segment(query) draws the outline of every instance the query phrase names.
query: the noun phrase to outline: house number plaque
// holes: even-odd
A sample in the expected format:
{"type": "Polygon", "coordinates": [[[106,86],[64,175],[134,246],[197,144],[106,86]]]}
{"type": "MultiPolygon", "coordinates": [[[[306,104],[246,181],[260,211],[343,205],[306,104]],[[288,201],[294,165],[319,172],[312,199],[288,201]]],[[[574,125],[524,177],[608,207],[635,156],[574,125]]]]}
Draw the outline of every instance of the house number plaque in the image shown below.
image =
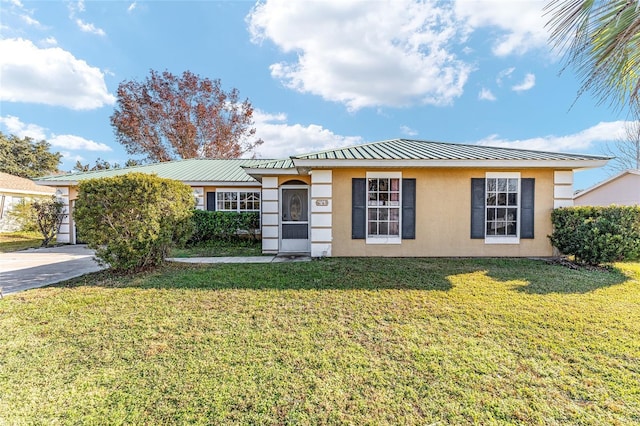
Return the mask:
{"type": "Polygon", "coordinates": [[[315,200],[316,207],[317,206],[328,206],[329,202],[329,200],[323,199],[317,199],[319,200],[315,200]]]}

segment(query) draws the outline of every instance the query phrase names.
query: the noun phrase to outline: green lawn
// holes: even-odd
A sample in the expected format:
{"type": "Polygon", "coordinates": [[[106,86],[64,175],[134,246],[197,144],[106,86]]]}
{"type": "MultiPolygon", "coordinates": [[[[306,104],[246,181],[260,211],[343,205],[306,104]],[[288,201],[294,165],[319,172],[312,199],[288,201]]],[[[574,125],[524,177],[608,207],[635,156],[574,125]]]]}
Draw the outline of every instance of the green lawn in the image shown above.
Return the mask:
{"type": "Polygon", "coordinates": [[[250,256],[262,256],[262,251],[261,242],[248,240],[228,241],[222,241],[210,240],[191,246],[184,248],[174,248],[169,257],[183,258],[190,257],[214,257],[239,256],[243,257],[250,256]]]}
{"type": "Polygon", "coordinates": [[[206,266],[172,265],[134,277],[116,277],[105,271],[58,286],[25,292],[0,299],[0,424],[100,424],[372,424],[640,424],[640,263],[621,263],[611,270],[575,270],[534,260],[406,259],[326,259],[299,263],[206,266]]]}
{"type": "Polygon", "coordinates": [[[36,248],[41,246],[43,239],[41,234],[37,232],[12,232],[8,233],[0,233],[0,253],[4,253],[31,248],[36,248]]]}

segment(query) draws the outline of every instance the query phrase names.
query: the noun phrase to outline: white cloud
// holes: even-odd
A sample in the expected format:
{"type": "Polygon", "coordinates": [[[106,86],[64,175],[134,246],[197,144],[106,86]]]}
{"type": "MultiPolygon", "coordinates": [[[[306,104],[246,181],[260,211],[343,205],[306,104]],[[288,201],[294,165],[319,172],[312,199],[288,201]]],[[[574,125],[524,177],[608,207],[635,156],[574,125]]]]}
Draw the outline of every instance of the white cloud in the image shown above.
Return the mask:
{"type": "Polygon", "coordinates": [[[85,32],[101,36],[105,36],[106,35],[105,31],[100,28],[97,28],[94,24],[90,23],[87,23],[82,20],[78,18],[75,21],[77,25],[82,32],[85,32]]]}
{"type": "Polygon", "coordinates": [[[346,136],[338,135],[320,125],[312,124],[305,126],[299,124],[287,125],[287,117],[284,113],[270,114],[255,110],[254,116],[256,136],[265,141],[256,151],[256,157],[261,158],[270,158],[274,159],[287,158],[293,155],[325,150],[351,145],[359,144],[364,142],[360,136],[346,136]]]}
{"type": "Polygon", "coordinates": [[[510,67],[499,72],[496,78],[496,82],[498,86],[502,86],[504,78],[505,79],[510,79],[512,74],[515,70],[515,67],[510,67]]]}
{"type": "Polygon", "coordinates": [[[77,161],[83,162],[86,160],[83,156],[72,153],[68,151],[60,151],[60,153],[65,162],[71,162],[75,163],[77,161]]]}
{"type": "Polygon", "coordinates": [[[479,93],[478,95],[478,99],[481,100],[495,101],[497,99],[495,95],[488,89],[483,87],[479,93]]]}
{"type": "Polygon", "coordinates": [[[438,105],[450,104],[462,94],[464,85],[473,67],[459,59],[449,50],[449,45],[461,36],[450,6],[435,3],[404,0],[365,2],[347,2],[340,0],[309,2],[282,0],[267,0],[257,4],[247,18],[253,41],[258,43],[268,39],[285,52],[297,56],[294,61],[274,63],[270,67],[272,76],[291,89],[320,96],[327,100],[343,103],[352,111],[365,107],[429,104],[438,105]]]}
{"type": "Polygon", "coordinates": [[[563,136],[552,135],[521,140],[509,140],[500,138],[498,135],[491,135],[477,142],[478,146],[479,145],[514,148],[558,152],[566,152],[585,151],[593,148],[596,143],[606,143],[618,140],[624,136],[626,121],[616,121],[612,122],[601,122],[589,128],[574,134],[563,136]]]}
{"type": "Polygon", "coordinates": [[[137,1],[135,1],[129,5],[127,9],[127,10],[129,13],[133,12],[133,11],[137,6],[137,1]]]}
{"type": "Polygon", "coordinates": [[[22,39],[5,39],[0,41],[0,68],[2,72],[2,85],[0,85],[0,101],[25,102],[62,106],[77,110],[95,109],[115,103],[115,97],[107,91],[104,75],[98,68],[90,66],[83,60],[77,59],[69,52],[57,47],[39,49],[31,41],[22,39]]]}
{"type": "Polygon", "coordinates": [[[52,36],[50,36],[45,39],[41,40],[40,43],[41,46],[47,46],[51,47],[59,45],[58,44],[57,40],[52,36]]]}
{"type": "Polygon", "coordinates": [[[28,137],[38,141],[45,140],[50,143],[53,147],[61,147],[70,150],[107,151],[111,151],[112,148],[103,143],[96,142],[76,135],[59,135],[51,134],[47,135],[47,129],[39,125],[23,123],[18,117],[12,116],[0,116],[0,124],[4,125],[8,133],[15,135],[21,138],[28,137]]]}
{"type": "Polygon", "coordinates": [[[487,0],[457,0],[455,6],[456,15],[466,26],[466,30],[470,33],[479,28],[486,27],[498,27],[502,32],[493,43],[493,53],[497,56],[506,56],[512,54],[523,54],[533,49],[547,48],[548,33],[544,26],[546,21],[543,15],[544,2],[532,0],[523,1],[487,0]]]}
{"type": "Polygon", "coordinates": [[[40,126],[33,124],[25,124],[17,117],[8,115],[10,116],[0,116],[0,124],[3,124],[8,133],[15,135],[20,138],[29,137],[37,141],[46,139],[46,129],[40,126]]]}
{"type": "Polygon", "coordinates": [[[512,86],[511,90],[518,92],[526,91],[532,89],[535,85],[535,75],[530,73],[527,73],[524,78],[523,82],[519,84],[512,86]]]}
{"type": "Polygon", "coordinates": [[[101,36],[105,36],[106,34],[104,30],[95,26],[93,23],[86,22],[78,17],[78,14],[85,12],[85,5],[83,0],[80,0],[76,2],[71,1],[67,4],[69,12],[69,18],[73,21],[82,32],[84,32],[101,36]]]}
{"type": "Polygon", "coordinates": [[[418,135],[418,131],[407,126],[404,125],[400,127],[400,129],[401,133],[407,136],[413,137],[414,136],[418,135]]]}
{"type": "Polygon", "coordinates": [[[47,140],[53,147],[63,147],[72,150],[104,151],[110,151],[113,149],[106,144],[97,142],[75,135],[53,135],[47,140]]]}
{"type": "Polygon", "coordinates": [[[28,25],[36,27],[40,27],[41,25],[41,23],[37,20],[31,16],[26,14],[24,14],[19,17],[28,25]]]}

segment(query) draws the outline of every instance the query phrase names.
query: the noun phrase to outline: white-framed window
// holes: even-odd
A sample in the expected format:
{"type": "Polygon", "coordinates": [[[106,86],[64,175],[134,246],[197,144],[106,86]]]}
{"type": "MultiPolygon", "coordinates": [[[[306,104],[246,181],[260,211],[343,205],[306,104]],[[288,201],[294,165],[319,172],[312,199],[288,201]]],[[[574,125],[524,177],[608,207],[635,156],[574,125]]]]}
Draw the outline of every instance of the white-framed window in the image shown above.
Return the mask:
{"type": "Polygon", "coordinates": [[[216,210],[221,211],[250,212],[260,212],[260,191],[245,190],[216,189],[216,210]]]}
{"type": "Polygon", "coordinates": [[[402,174],[399,172],[368,172],[366,175],[367,195],[366,193],[367,207],[366,243],[371,244],[401,244],[401,207],[402,193],[401,188],[402,174]]]}
{"type": "Polygon", "coordinates": [[[485,181],[485,243],[498,243],[513,244],[519,242],[521,192],[520,177],[520,173],[516,172],[491,172],[486,174],[485,181]]]}

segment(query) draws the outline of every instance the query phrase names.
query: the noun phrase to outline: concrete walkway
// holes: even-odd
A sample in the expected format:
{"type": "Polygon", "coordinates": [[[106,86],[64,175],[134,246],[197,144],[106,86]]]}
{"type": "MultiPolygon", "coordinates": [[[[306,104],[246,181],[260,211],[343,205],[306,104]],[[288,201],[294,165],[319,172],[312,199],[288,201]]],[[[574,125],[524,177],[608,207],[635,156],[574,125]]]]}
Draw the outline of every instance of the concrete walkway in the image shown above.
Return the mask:
{"type": "Polygon", "coordinates": [[[94,251],[89,249],[84,245],[65,245],[56,247],[32,249],[6,253],[0,253],[0,285],[3,295],[6,295],[29,289],[41,287],[70,279],[103,269],[94,259],[94,251]]]}

